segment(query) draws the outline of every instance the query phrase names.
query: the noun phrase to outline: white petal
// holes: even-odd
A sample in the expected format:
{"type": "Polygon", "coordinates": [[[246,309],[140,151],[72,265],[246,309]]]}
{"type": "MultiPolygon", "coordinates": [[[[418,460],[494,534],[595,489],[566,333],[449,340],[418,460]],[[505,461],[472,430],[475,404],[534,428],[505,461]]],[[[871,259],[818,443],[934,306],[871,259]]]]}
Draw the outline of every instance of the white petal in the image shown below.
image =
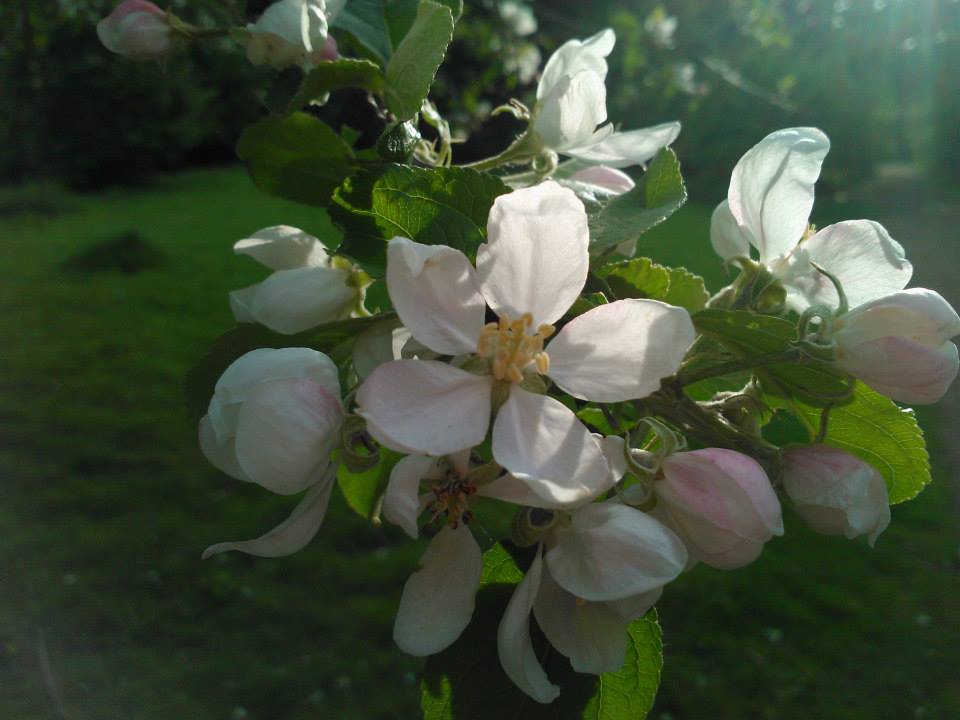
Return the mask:
{"type": "Polygon", "coordinates": [[[592,499],[612,486],[612,476],[600,444],[572,411],[557,400],[548,396],[535,394],[513,387],[507,401],[500,409],[493,426],[492,447],[494,459],[516,477],[524,482],[537,501],[525,503],[546,508],[572,507],[592,499]]]}
{"type": "Polygon", "coordinates": [[[229,302],[234,318],[237,322],[248,323],[252,323],[256,321],[252,314],[250,309],[261,283],[255,284],[229,293],[229,302]]]}
{"type": "Polygon", "coordinates": [[[823,304],[836,308],[839,303],[839,298],[830,280],[809,263],[814,262],[835,276],[841,283],[851,308],[903,289],[911,279],[913,267],[906,259],[903,247],[893,239],[879,223],[867,220],[853,220],[834,224],[824,228],[802,243],[795,252],[796,258],[791,264],[790,273],[784,280],[800,296],[792,299],[791,307],[800,313],[810,305],[823,304]]]}
{"type": "Polygon", "coordinates": [[[593,145],[610,136],[612,129],[607,129],[597,132],[598,126],[607,120],[606,105],[606,88],[603,78],[593,71],[585,70],[571,76],[562,78],[550,94],[540,100],[533,121],[533,127],[545,146],[557,152],[567,152],[574,148],[581,148],[593,145]]]}
{"type": "Polygon", "coordinates": [[[281,379],[260,383],[253,390],[240,410],[236,436],[237,459],[240,465],[253,481],[276,493],[289,494],[300,492],[312,483],[316,472],[326,467],[339,440],[339,429],[343,414],[339,398],[333,396],[318,383],[301,379],[281,379]]]}
{"type": "Polygon", "coordinates": [[[761,262],[767,263],[789,252],[800,240],[806,228],[814,199],[814,185],[819,175],[823,160],[829,149],[829,140],[823,132],[815,128],[791,128],[771,133],[742,157],[733,170],[728,192],[730,210],[738,224],[747,228],[758,248],[761,262]]]}
{"type": "Polygon", "coordinates": [[[443,455],[482,443],[489,427],[492,382],[489,376],[477,376],[438,361],[398,360],[379,366],[362,385],[357,394],[358,414],[366,419],[368,430],[377,441],[400,452],[443,455]]]}
{"type": "Polygon", "coordinates": [[[203,559],[231,550],[235,550],[261,557],[281,557],[295,553],[307,545],[317,533],[325,516],[330,496],[335,480],[335,468],[329,467],[304,496],[288,518],[277,527],[257,539],[243,541],[219,543],[209,547],[202,554],[203,559]]]}
{"type": "Polygon", "coordinates": [[[695,332],[688,311],[657,301],[641,299],[627,299],[596,307],[570,321],[547,347],[550,363],[549,376],[564,390],[577,398],[600,402],[614,402],[645,397],[659,388],[661,380],[676,372],[695,337],[695,332]]]}
{"type": "Polygon", "coordinates": [[[397,319],[385,319],[377,322],[356,336],[352,352],[352,360],[354,369],[360,381],[365,379],[377,366],[396,359],[400,359],[402,347],[410,338],[409,331],[402,327],[397,319]]]}
{"type": "Polygon", "coordinates": [[[728,200],[723,200],[715,209],[711,216],[710,239],[715,252],[725,261],[738,257],[750,258],[750,242],[749,233],[740,227],[730,211],[728,200]]]}
{"type": "Polygon", "coordinates": [[[286,334],[295,334],[320,325],[349,317],[359,298],[357,287],[348,284],[350,274],[347,270],[325,267],[306,267],[275,272],[260,284],[249,307],[250,313],[255,320],[274,331],[286,334]]]}
{"type": "Polygon", "coordinates": [[[573,513],[571,526],[557,531],[555,545],[545,554],[550,573],[566,590],[583,599],[601,601],[621,599],[650,591],[671,581],[683,571],[687,560],[687,553],[680,539],[666,527],[649,515],[614,501],[588,505],[573,513]]]}
{"type": "Polygon", "coordinates": [[[605,78],[608,70],[605,58],[612,52],[616,39],[614,30],[607,28],[584,40],[571,39],[562,45],[552,54],[545,66],[537,90],[537,99],[540,100],[552,91],[562,77],[571,76],[583,70],[589,70],[599,75],[601,79],[605,78]]]}
{"type": "Polygon", "coordinates": [[[544,323],[552,323],[561,317],[577,298],[586,280],[589,264],[588,250],[589,238],[586,212],[582,203],[572,191],[552,182],[545,183],[499,196],[494,202],[488,221],[488,242],[480,247],[477,254],[477,275],[480,289],[487,302],[498,315],[507,315],[514,319],[528,312],[534,316],[534,327],[544,323]]]}
{"type": "Polygon", "coordinates": [[[386,280],[390,297],[402,322],[417,340],[436,352],[452,355],[475,352],[480,331],[484,323],[485,303],[476,286],[473,267],[462,252],[446,246],[429,246],[398,237],[389,242],[386,280]]]}
{"type": "Polygon", "coordinates": [[[629,622],[605,603],[578,601],[577,597],[566,591],[553,579],[548,571],[543,574],[539,592],[534,603],[534,613],[538,623],[553,647],[569,659],[574,670],[583,673],[599,674],[619,670],[624,663],[627,646],[627,629],[629,622]]]}
{"type": "Polygon", "coordinates": [[[251,237],[238,241],[234,246],[234,253],[248,255],[272,270],[283,270],[311,266],[327,265],[329,257],[323,245],[314,237],[297,228],[288,226],[274,226],[260,230],[251,237]]]}
{"type": "MultiPolygon", "coordinates": [[[[619,195],[627,192],[636,187],[633,179],[628,175],[617,169],[604,165],[595,165],[582,168],[571,173],[563,183],[570,186],[576,193],[580,188],[595,200],[596,196],[619,195]]],[[[582,192],[577,195],[583,197],[582,192]]]]}
{"type": "Polygon", "coordinates": [[[605,604],[620,615],[628,623],[645,615],[659,600],[663,591],[663,587],[658,587],[653,590],[620,600],[613,601],[609,601],[605,604]]]}
{"type": "Polygon", "coordinates": [[[626,446],[624,438],[617,436],[607,436],[605,437],[598,437],[602,450],[610,468],[614,483],[618,482],[627,472],[629,468],[627,462],[625,454],[626,446]]]}
{"type": "Polygon", "coordinates": [[[455,530],[445,526],[431,541],[420,561],[420,568],[410,576],[404,587],[394,627],[394,639],[401,650],[415,656],[424,656],[439,652],[454,642],[470,622],[475,606],[475,594],[480,582],[483,564],[481,551],[467,526],[461,525],[455,530]]]}
{"type": "Polygon", "coordinates": [[[674,121],[651,127],[629,131],[615,132],[599,142],[591,145],[566,150],[567,154],[588,162],[601,164],[616,168],[644,164],[654,156],[660,149],[669,145],[676,139],[680,132],[680,123],[674,121]]]}
{"type": "Polygon", "coordinates": [[[239,465],[236,456],[235,437],[231,435],[223,439],[219,439],[213,428],[212,423],[208,415],[204,415],[199,424],[198,431],[200,448],[207,460],[218,469],[236,479],[252,482],[250,478],[239,465]]]}
{"type": "Polygon", "coordinates": [[[383,516],[390,522],[400,527],[412,538],[418,538],[418,518],[420,514],[419,486],[421,480],[437,462],[435,458],[419,455],[408,455],[397,462],[391,472],[383,503],[383,516]]]}
{"type": "Polygon", "coordinates": [[[537,701],[543,703],[553,702],[560,694],[560,688],[550,683],[535,653],[529,631],[529,616],[540,587],[543,568],[540,548],[524,578],[516,587],[499,626],[497,638],[498,653],[504,672],[522,691],[537,701]]]}

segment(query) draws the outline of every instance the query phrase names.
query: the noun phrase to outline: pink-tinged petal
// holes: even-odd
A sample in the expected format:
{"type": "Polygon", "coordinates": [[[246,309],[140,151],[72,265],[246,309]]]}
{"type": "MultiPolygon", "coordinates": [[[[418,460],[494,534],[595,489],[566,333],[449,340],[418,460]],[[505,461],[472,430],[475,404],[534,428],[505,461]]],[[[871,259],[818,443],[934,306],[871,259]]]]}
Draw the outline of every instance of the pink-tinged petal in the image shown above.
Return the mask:
{"type": "Polygon", "coordinates": [[[951,342],[946,342],[935,349],[903,337],[891,336],[862,343],[854,347],[842,347],[838,353],[838,365],[880,393],[902,403],[921,405],[933,404],[941,400],[957,376],[960,365],[957,346],[951,342]]]}
{"type": "Polygon", "coordinates": [[[587,505],[573,513],[571,526],[556,530],[555,543],[546,553],[546,560],[550,573],[563,588],[584,600],[602,601],[617,600],[648,592],[671,581],[683,571],[687,561],[687,552],[681,540],[665,526],[649,515],[615,501],[587,505]]]}
{"type": "Polygon", "coordinates": [[[295,227],[281,225],[265,228],[255,233],[250,237],[237,241],[233,248],[235,253],[249,256],[272,270],[287,270],[305,267],[326,266],[329,262],[329,255],[318,239],[295,227]]]}
{"type": "Polygon", "coordinates": [[[208,415],[204,415],[199,423],[198,432],[200,448],[207,460],[218,469],[230,476],[243,481],[252,482],[251,478],[246,474],[239,464],[236,457],[236,444],[234,435],[222,439],[218,438],[208,415]]]}
{"type": "Polygon", "coordinates": [[[550,363],[549,376],[565,391],[578,398],[599,402],[614,402],[645,397],[659,388],[661,380],[676,372],[696,335],[688,311],[658,301],[638,299],[627,299],[596,307],[570,321],[547,347],[550,363]]]}
{"type": "Polygon", "coordinates": [[[583,673],[599,674],[618,670],[623,666],[627,647],[627,629],[629,622],[605,603],[585,602],[563,589],[551,576],[549,571],[543,574],[533,610],[538,623],[553,647],[569,659],[574,670],[583,673]]]}
{"type": "Polygon", "coordinates": [[[399,452],[426,454],[440,456],[483,443],[489,426],[492,379],[488,376],[477,376],[438,361],[400,360],[380,365],[367,379],[357,392],[358,414],[366,419],[368,432],[380,443],[399,452]]]}
{"type": "Polygon", "coordinates": [[[739,257],[750,258],[750,234],[740,227],[730,211],[728,200],[723,200],[715,209],[711,217],[710,237],[712,246],[717,254],[725,261],[739,257]]]}
{"type": "Polygon", "coordinates": [[[551,55],[543,70],[537,91],[537,99],[540,100],[552,92],[561,79],[585,70],[591,71],[599,75],[601,79],[605,78],[608,70],[605,58],[612,52],[616,39],[614,30],[607,28],[585,40],[571,39],[564,43],[551,55]]]}
{"type": "Polygon", "coordinates": [[[587,162],[602,164],[614,168],[619,168],[643,164],[650,160],[659,150],[671,144],[678,136],[681,128],[680,123],[674,121],[646,128],[613,133],[596,143],[566,150],[567,154],[587,162]]]}
{"type": "Polygon", "coordinates": [[[425,656],[439,652],[453,643],[470,622],[475,606],[475,594],[480,582],[483,564],[481,551],[468,527],[462,524],[455,530],[445,526],[431,541],[420,561],[420,567],[410,577],[404,587],[394,627],[394,640],[401,650],[415,656],[425,656]]]}
{"type": "Polygon", "coordinates": [[[645,615],[659,600],[664,589],[661,586],[650,591],[619,600],[606,602],[606,605],[621,616],[628,623],[645,615]]]}
{"type": "Polygon", "coordinates": [[[488,221],[488,242],[480,247],[477,254],[477,276],[480,290],[495,313],[515,319],[526,313],[532,313],[535,328],[540,324],[555,322],[574,303],[585,283],[589,266],[587,216],[583,204],[572,191],[551,181],[500,196],[494,202],[488,221]]]}
{"type": "Polygon", "coordinates": [[[839,298],[831,281],[810,263],[815,263],[833,275],[841,282],[851,308],[902,290],[911,278],[913,269],[901,245],[895,241],[879,223],[867,220],[850,220],[827,226],[802,243],[795,251],[783,280],[788,286],[791,307],[800,313],[811,305],[823,304],[836,308],[839,304],[839,298]]]}
{"type": "Polygon", "coordinates": [[[254,320],[274,331],[285,334],[296,334],[320,325],[349,317],[359,298],[359,290],[353,285],[349,284],[350,274],[347,270],[327,267],[306,267],[297,269],[276,271],[258,286],[248,310],[254,320]]]}
{"type": "Polygon", "coordinates": [[[397,462],[391,472],[382,507],[384,517],[390,522],[400,527],[412,538],[418,538],[418,519],[421,511],[419,495],[420,480],[437,464],[436,458],[419,455],[408,455],[397,462]]]}
{"type": "Polygon", "coordinates": [[[244,354],[228,367],[215,385],[215,395],[220,402],[227,403],[242,402],[259,382],[276,379],[295,378],[308,379],[321,385],[331,394],[339,396],[340,388],[337,365],[324,353],[307,348],[284,348],[280,349],[260,348],[244,354]]]}
{"type": "Polygon", "coordinates": [[[524,578],[517,586],[509,602],[498,629],[497,642],[499,658],[504,671],[517,687],[538,702],[551,703],[560,695],[560,688],[550,682],[535,653],[529,631],[529,617],[540,587],[543,570],[542,551],[538,548],[537,554],[524,578]]]}
{"type": "Polygon", "coordinates": [[[311,541],[318,531],[324,519],[335,478],[335,469],[331,467],[316,481],[287,519],[277,527],[257,539],[242,541],[218,543],[207,548],[203,553],[203,559],[225,552],[234,550],[261,557],[280,557],[292,554],[302,549],[311,541]]]}
{"type": "Polygon", "coordinates": [[[326,467],[330,460],[330,454],[339,442],[339,430],[343,415],[339,398],[333,396],[322,386],[312,381],[300,379],[283,379],[262,382],[253,389],[239,412],[236,437],[237,459],[241,467],[253,481],[278,494],[293,494],[303,490],[315,481],[315,474],[326,467]]]}
{"type": "MultiPolygon", "coordinates": [[[[507,401],[500,409],[493,426],[492,447],[494,459],[527,486],[526,500],[537,500],[526,504],[549,508],[573,507],[586,502],[612,487],[613,479],[599,442],[569,408],[550,396],[534,394],[513,386],[507,401]]],[[[504,484],[503,493],[510,489],[504,484]]]]}
{"type": "Polygon", "coordinates": [[[599,188],[603,191],[612,195],[620,195],[634,188],[635,184],[630,176],[617,169],[604,165],[596,165],[576,171],[566,179],[570,182],[580,183],[599,188]]]}
{"type": "Polygon", "coordinates": [[[476,351],[478,335],[484,323],[485,303],[476,286],[473,267],[463,253],[447,246],[425,245],[398,236],[389,242],[386,280],[390,297],[404,326],[409,329],[414,338],[431,349],[442,354],[456,355],[476,351]]]}
{"type": "Polygon", "coordinates": [[[814,185],[819,176],[822,163],[829,149],[829,139],[820,129],[806,127],[781,130],[769,135],[752,148],[739,160],[732,173],[728,194],[730,211],[740,226],[748,230],[760,253],[761,262],[767,263],[791,251],[805,233],[814,199],[814,185]]]}

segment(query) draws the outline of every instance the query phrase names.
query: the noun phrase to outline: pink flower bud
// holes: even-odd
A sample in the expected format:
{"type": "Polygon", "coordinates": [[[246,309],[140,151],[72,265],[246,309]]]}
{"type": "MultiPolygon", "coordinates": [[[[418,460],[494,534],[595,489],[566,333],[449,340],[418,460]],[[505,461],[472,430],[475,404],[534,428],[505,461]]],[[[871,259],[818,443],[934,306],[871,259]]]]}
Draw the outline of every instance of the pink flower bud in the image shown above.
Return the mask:
{"type": "Polygon", "coordinates": [[[577,171],[570,176],[569,180],[597,186],[613,194],[622,194],[634,188],[635,184],[629,175],[617,169],[602,165],[597,165],[577,171]]]}
{"type": "Polygon", "coordinates": [[[155,4],[146,0],[125,0],[97,24],[97,33],[102,43],[108,50],[135,60],[148,60],[157,59],[167,54],[171,50],[173,43],[173,33],[166,13],[155,4]]]}
{"type": "Polygon", "coordinates": [[[787,451],[784,455],[784,486],[796,509],[812,529],[823,534],[842,534],[851,539],[866,533],[870,546],[889,524],[890,514],[886,484],[882,476],[873,466],[846,452],[826,445],[815,445],[787,451]]]}
{"type": "Polygon", "coordinates": [[[662,467],[664,478],[654,484],[659,503],[652,513],[671,527],[683,539],[692,558],[721,569],[733,569],[750,563],[759,555],[764,544],[774,535],[783,535],[783,529],[780,504],[763,468],[748,456],[727,449],[709,448],[695,451],[677,453],[665,458],[662,467]]]}
{"type": "Polygon", "coordinates": [[[837,344],[837,364],[877,391],[898,401],[919,404],[929,404],[939,401],[957,375],[960,364],[957,347],[949,340],[960,333],[960,317],[944,298],[932,290],[913,287],[860,305],[838,319],[835,324],[834,338],[837,344]]]}

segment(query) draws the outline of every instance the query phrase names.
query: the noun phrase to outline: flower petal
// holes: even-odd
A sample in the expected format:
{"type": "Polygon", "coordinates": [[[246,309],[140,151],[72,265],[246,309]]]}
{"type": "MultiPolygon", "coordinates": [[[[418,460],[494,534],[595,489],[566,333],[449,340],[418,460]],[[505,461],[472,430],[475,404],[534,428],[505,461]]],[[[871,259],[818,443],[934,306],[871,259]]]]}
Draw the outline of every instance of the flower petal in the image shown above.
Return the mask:
{"type": "Polygon", "coordinates": [[[533,128],[545,146],[557,152],[570,153],[572,148],[580,148],[594,146],[612,134],[612,128],[596,129],[607,120],[606,103],[606,89],[603,77],[592,71],[586,70],[561,79],[548,96],[540,100],[533,121],[533,128]]]}
{"type": "Polygon", "coordinates": [[[250,313],[255,320],[274,331],[286,334],[295,334],[325,323],[347,318],[356,304],[359,296],[358,289],[348,284],[350,273],[343,269],[324,267],[304,267],[299,269],[276,271],[260,284],[249,306],[250,313]]]}
{"type": "Polygon", "coordinates": [[[475,594],[480,582],[483,564],[481,551],[468,527],[462,524],[455,530],[446,526],[432,539],[420,561],[420,568],[411,575],[404,587],[394,627],[394,640],[401,650],[415,656],[424,656],[439,652],[454,642],[469,623],[475,607],[475,594]]]}
{"type": "Polygon", "coordinates": [[[761,262],[767,263],[789,252],[800,240],[807,227],[809,215],[814,201],[814,185],[820,173],[821,165],[829,149],[829,141],[826,135],[817,128],[802,127],[781,130],[770,134],[747,152],[738,162],[733,171],[728,192],[729,207],[738,224],[752,235],[752,242],[759,249],[761,262]]]}
{"type": "Polygon", "coordinates": [[[225,552],[234,550],[261,557],[281,557],[295,553],[307,545],[317,533],[324,519],[332,489],[335,483],[336,471],[332,465],[319,477],[285,521],[261,537],[252,540],[218,543],[207,548],[202,555],[203,559],[225,552]]]}
{"type": "Polygon", "coordinates": [[[583,70],[589,70],[599,75],[602,79],[606,77],[608,69],[605,58],[611,53],[615,45],[616,37],[613,29],[607,28],[584,40],[571,39],[559,47],[548,60],[541,75],[537,90],[537,101],[551,93],[564,76],[571,76],[583,70]]]}
{"type": "Polygon", "coordinates": [[[504,672],[522,691],[537,701],[543,703],[553,702],[560,694],[560,688],[550,682],[535,653],[529,631],[529,617],[541,584],[543,564],[540,548],[523,580],[518,584],[509,602],[498,629],[497,639],[498,653],[504,672]]]}
{"type": "Polygon", "coordinates": [[[587,505],[573,513],[571,526],[556,531],[556,543],[546,552],[546,560],[550,573],[566,590],[583,599],[598,601],[617,600],[650,591],[671,581],[683,571],[687,561],[687,552],[681,540],[669,529],[649,515],[615,501],[587,505]]]}
{"type": "Polygon", "coordinates": [[[489,427],[492,382],[489,376],[477,376],[438,361],[399,360],[380,365],[367,379],[357,392],[358,414],[366,419],[368,430],[377,441],[398,452],[443,455],[482,443],[489,427]]]}
{"type": "Polygon", "coordinates": [[[328,264],[329,256],[323,245],[314,237],[295,227],[281,225],[264,228],[250,237],[236,242],[233,249],[236,254],[248,255],[272,270],[285,270],[311,266],[319,266],[328,264]]]}
{"type": "Polygon", "coordinates": [[[600,402],[614,402],[645,397],[659,388],[661,380],[676,372],[696,335],[688,311],[658,301],[639,299],[627,299],[596,307],[570,321],[547,347],[550,363],[549,376],[564,390],[577,398],[600,402]]]}
{"type": "Polygon", "coordinates": [[[235,321],[242,323],[251,323],[256,322],[250,309],[261,283],[257,283],[229,293],[229,302],[235,321]]]}
{"type": "Polygon", "coordinates": [[[716,253],[725,261],[738,257],[750,258],[750,237],[740,227],[730,211],[728,200],[723,200],[715,209],[711,217],[710,235],[711,243],[716,253]]]}
{"type": "MultiPolygon", "coordinates": [[[[613,478],[599,442],[569,408],[550,396],[533,394],[514,386],[507,401],[500,409],[493,426],[492,447],[494,459],[527,486],[530,495],[525,495],[523,502],[545,508],[572,507],[586,502],[612,486],[613,478]]],[[[506,494],[510,488],[505,484],[498,488],[506,494]]],[[[501,494],[501,499],[510,499],[501,494]]]]}
{"type": "Polygon", "coordinates": [[[584,602],[565,590],[553,579],[548,571],[543,574],[533,610],[538,623],[553,647],[569,659],[574,670],[583,673],[599,674],[619,670],[623,665],[626,654],[628,621],[605,603],[584,602]]]}
{"type": "Polygon", "coordinates": [[[799,313],[811,305],[824,304],[836,308],[839,303],[839,298],[831,281],[809,263],[813,262],[832,274],[841,282],[851,308],[901,290],[906,286],[912,275],[912,264],[906,259],[903,247],[890,236],[881,224],[867,220],[853,220],[834,224],[824,228],[805,241],[795,250],[785,282],[788,286],[791,307],[799,313]]]}
{"type": "Polygon", "coordinates": [[[236,452],[239,465],[253,481],[278,494],[293,494],[301,491],[314,482],[315,473],[326,467],[339,439],[339,428],[343,415],[340,400],[316,382],[302,379],[282,379],[262,382],[253,389],[239,412],[236,436],[236,452]]]}
{"type": "Polygon", "coordinates": [[[391,471],[383,502],[383,516],[390,522],[400,527],[412,538],[418,538],[418,519],[421,510],[419,496],[419,487],[421,479],[436,465],[437,459],[421,455],[408,455],[397,462],[391,471]]]}
{"type": "Polygon", "coordinates": [[[539,185],[499,196],[494,202],[488,221],[488,242],[480,247],[477,254],[477,274],[479,287],[487,302],[498,315],[507,315],[514,319],[528,312],[533,315],[535,325],[557,321],[576,299],[586,280],[589,263],[588,251],[589,237],[586,212],[582,203],[572,191],[552,182],[545,182],[539,185]]]}
{"type": "Polygon", "coordinates": [[[391,299],[402,322],[417,340],[436,352],[452,355],[475,352],[480,331],[484,323],[485,303],[476,286],[473,267],[461,251],[445,246],[429,246],[398,237],[389,242],[386,281],[391,299]]]}
{"type": "Polygon", "coordinates": [[[577,192],[582,199],[585,193],[596,201],[597,196],[619,195],[632,190],[635,186],[633,179],[628,175],[613,167],[602,165],[592,165],[573,172],[565,179],[565,183],[577,192]]]}
{"type": "Polygon", "coordinates": [[[676,139],[680,132],[680,123],[674,121],[651,127],[621,132],[615,132],[599,142],[582,147],[566,149],[566,153],[584,161],[605,165],[614,168],[619,168],[643,164],[650,160],[660,149],[669,145],[676,139]]]}
{"type": "Polygon", "coordinates": [[[221,440],[214,430],[208,414],[200,420],[198,430],[200,448],[207,460],[215,467],[230,476],[243,481],[252,482],[251,478],[243,471],[237,460],[235,439],[232,435],[221,440]]]}

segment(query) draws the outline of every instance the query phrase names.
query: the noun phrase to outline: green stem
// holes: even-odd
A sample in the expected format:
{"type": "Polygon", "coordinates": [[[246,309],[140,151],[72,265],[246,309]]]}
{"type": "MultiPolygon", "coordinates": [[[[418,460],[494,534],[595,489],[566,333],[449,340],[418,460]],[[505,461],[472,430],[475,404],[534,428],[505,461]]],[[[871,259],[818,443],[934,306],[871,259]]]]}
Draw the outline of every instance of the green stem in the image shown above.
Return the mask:
{"type": "Polygon", "coordinates": [[[516,139],[513,143],[500,153],[491,157],[458,166],[481,171],[486,171],[507,165],[516,164],[527,161],[533,158],[541,151],[540,140],[528,131],[516,139]]]}
{"type": "Polygon", "coordinates": [[[797,349],[791,349],[748,358],[743,358],[729,361],[698,370],[688,371],[681,370],[673,382],[674,387],[681,388],[706,379],[728,375],[749,370],[767,365],[785,362],[800,362],[806,357],[804,353],[797,349]]]}

